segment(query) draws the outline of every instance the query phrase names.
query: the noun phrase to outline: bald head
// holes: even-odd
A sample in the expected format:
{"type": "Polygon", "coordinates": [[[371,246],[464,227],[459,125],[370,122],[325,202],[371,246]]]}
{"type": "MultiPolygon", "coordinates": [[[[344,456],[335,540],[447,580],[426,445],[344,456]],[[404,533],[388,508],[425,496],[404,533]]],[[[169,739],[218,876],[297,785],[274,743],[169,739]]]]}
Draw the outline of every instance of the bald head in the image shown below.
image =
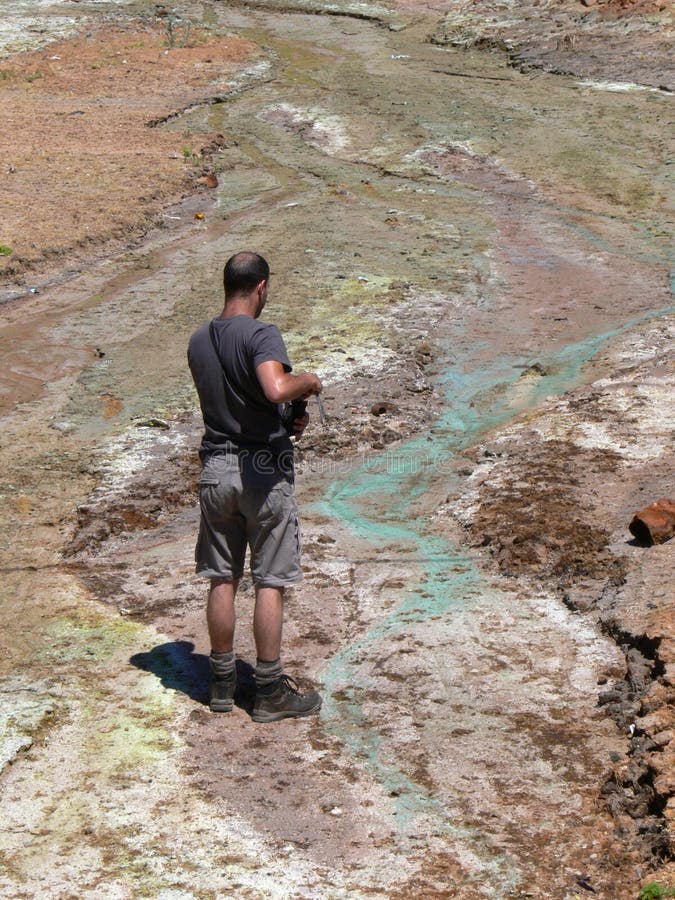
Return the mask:
{"type": "Polygon", "coordinates": [[[251,292],[262,282],[268,282],[270,273],[269,266],[263,257],[256,253],[247,251],[243,251],[232,256],[225,265],[223,279],[226,300],[240,294],[246,294],[251,292]]]}

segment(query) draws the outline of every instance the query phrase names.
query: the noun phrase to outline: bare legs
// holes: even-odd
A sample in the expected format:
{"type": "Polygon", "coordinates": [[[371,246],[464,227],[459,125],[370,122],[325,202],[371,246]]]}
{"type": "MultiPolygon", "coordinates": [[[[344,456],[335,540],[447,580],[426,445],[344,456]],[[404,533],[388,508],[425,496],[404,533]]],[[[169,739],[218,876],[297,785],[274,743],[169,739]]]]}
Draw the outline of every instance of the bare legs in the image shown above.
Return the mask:
{"type": "MultiPolygon", "coordinates": [[[[283,611],[283,589],[256,585],[256,596],[253,623],[253,630],[256,647],[255,685],[256,691],[251,717],[254,722],[267,723],[291,717],[301,717],[318,714],[323,701],[316,691],[302,694],[293,679],[285,675],[280,657],[283,611]]],[[[230,712],[233,708],[237,682],[235,658],[233,647],[235,624],[235,599],[238,583],[212,578],[207,607],[207,621],[212,648],[210,660],[212,674],[209,705],[213,712],[230,712]]]]}
{"type": "Polygon", "coordinates": [[[274,661],[280,659],[283,615],[283,589],[256,585],[256,598],[254,614],[253,629],[257,655],[260,660],[274,661]]]}
{"type": "Polygon", "coordinates": [[[235,624],[235,615],[234,600],[239,581],[226,581],[222,579],[212,578],[208,598],[206,619],[213,653],[222,653],[231,651],[233,647],[235,624]]]}
{"type": "MultiPolygon", "coordinates": [[[[253,626],[257,657],[263,660],[278,660],[280,655],[283,614],[283,589],[255,585],[256,597],[253,626]]],[[[217,653],[230,652],[233,648],[235,625],[235,598],[238,582],[213,578],[211,582],[207,606],[207,622],[212,652],[217,653]]]]}

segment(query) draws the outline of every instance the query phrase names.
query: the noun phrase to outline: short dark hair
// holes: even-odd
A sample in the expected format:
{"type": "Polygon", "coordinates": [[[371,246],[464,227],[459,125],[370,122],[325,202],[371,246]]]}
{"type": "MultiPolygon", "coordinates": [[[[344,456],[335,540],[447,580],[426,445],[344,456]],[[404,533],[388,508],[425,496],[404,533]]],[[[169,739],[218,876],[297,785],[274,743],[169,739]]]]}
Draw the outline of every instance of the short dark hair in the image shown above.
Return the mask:
{"type": "Polygon", "coordinates": [[[242,292],[247,292],[253,289],[262,281],[268,281],[270,272],[268,264],[264,258],[255,252],[243,251],[232,256],[227,262],[224,269],[223,282],[226,297],[242,292]]]}

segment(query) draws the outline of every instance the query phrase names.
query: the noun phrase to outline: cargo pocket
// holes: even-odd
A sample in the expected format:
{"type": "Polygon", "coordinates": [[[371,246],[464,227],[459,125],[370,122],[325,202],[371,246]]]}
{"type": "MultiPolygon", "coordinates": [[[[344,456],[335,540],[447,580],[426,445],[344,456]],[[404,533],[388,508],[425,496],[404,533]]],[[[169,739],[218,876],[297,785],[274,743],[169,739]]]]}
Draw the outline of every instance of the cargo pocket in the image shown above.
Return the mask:
{"type": "Polygon", "coordinates": [[[282,480],[275,485],[271,490],[265,492],[264,500],[260,505],[257,518],[260,525],[275,525],[284,519],[288,515],[289,509],[289,505],[293,500],[293,485],[289,482],[282,480]]]}

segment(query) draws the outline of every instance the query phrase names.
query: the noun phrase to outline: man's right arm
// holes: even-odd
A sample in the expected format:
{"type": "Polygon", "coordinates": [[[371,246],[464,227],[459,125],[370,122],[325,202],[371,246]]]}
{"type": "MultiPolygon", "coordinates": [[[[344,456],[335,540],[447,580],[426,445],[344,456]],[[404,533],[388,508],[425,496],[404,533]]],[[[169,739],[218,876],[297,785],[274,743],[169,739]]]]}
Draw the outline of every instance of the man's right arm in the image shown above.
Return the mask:
{"type": "Polygon", "coordinates": [[[271,403],[281,403],[320,394],[322,390],[321,380],[313,373],[303,372],[296,374],[287,372],[279,361],[268,360],[256,366],[256,375],[266,397],[271,403]]]}

